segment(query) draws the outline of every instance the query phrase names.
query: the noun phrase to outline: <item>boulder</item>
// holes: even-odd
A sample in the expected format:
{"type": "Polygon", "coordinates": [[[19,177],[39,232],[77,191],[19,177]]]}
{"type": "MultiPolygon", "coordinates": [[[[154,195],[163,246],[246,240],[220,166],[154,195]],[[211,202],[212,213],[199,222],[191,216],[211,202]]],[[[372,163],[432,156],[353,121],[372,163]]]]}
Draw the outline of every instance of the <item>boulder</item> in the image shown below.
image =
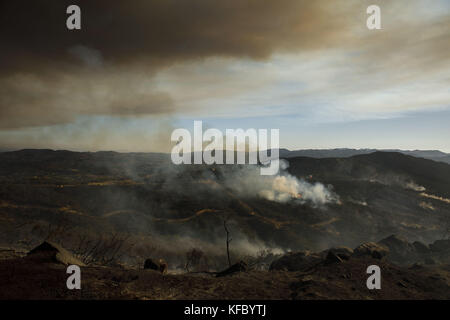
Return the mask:
{"type": "Polygon", "coordinates": [[[160,268],[159,264],[155,262],[150,258],[149,258],[145,260],[144,265],[144,269],[148,269],[158,271],[160,270],[160,268]]]}
{"type": "Polygon", "coordinates": [[[168,271],[168,266],[167,262],[163,259],[159,259],[158,263],[154,261],[150,258],[149,258],[145,260],[144,265],[144,269],[146,269],[158,271],[162,273],[162,274],[166,274],[168,271]]]}
{"type": "Polygon", "coordinates": [[[335,253],[331,251],[328,251],[328,253],[325,259],[325,263],[328,264],[340,263],[343,262],[343,259],[342,259],[335,253]]]}
{"type": "Polygon", "coordinates": [[[402,249],[408,249],[410,246],[409,242],[404,238],[400,236],[396,235],[390,235],[390,236],[379,241],[378,243],[383,245],[389,248],[390,249],[392,248],[401,250],[402,249]]]}
{"type": "Polygon", "coordinates": [[[61,246],[53,242],[45,241],[30,251],[28,253],[26,258],[34,261],[41,262],[54,263],[58,263],[66,265],[70,265],[85,266],[85,264],[75,257],[68,251],[61,246]]]}
{"type": "Polygon", "coordinates": [[[216,277],[220,277],[230,275],[239,272],[243,272],[247,271],[248,268],[246,263],[243,261],[241,261],[237,263],[228,268],[223,271],[216,274],[216,277]]]}
{"type": "Polygon", "coordinates": [[[269,270],[274,270],[297,271],[305,271],[315,266],[319,263],[323,261],[323,259],[320,254],[315,254],[308,251],[301,251],[303,252],[290,253],[283,256],[278,259],[274,260],[270,265],[269,270]]]}
{"type": "Polygon", "coordinates": [[[331,248],[324,251],[322,253],[326,258],[330,252],[334,254],[340,258],[342,260],[348,260],[354,252],[351,248],[345,247],[333,247],[335,248],[331,248]]]}
{"type": "Polygon", "coordinates": [[[387,258],[389,260],[397,264],[401,265],[405,265],[413,263],[418,261],[418,253],[415,247],[411,244],[404,238],[396,235],[392,235],[378,242],[380,244],[388,248],[389,252],[387,258]]]}
{"type": "Polygon", "coordinates": [[[362,244],[356,248],[354,250],[353,256],[358,257],[369,256],[376,259],[381,259],[386,256],[389,252],[389,249],[380,244],[379,244],[372,242],[367,242],[362,244]]]}
{"type": "Polygon", "coordinates": [[[418,254],[428,254],[430,252],[430,248],[425,244],[419,241],[416,241],[412,244],[418,254]]]}
{"type": "Polygon", "coordinates": [[[431,251],[439,253],[449,252],[450,250],[450,240],[436,240],[434,243],[430,244],[430,247],[431,251]]]}

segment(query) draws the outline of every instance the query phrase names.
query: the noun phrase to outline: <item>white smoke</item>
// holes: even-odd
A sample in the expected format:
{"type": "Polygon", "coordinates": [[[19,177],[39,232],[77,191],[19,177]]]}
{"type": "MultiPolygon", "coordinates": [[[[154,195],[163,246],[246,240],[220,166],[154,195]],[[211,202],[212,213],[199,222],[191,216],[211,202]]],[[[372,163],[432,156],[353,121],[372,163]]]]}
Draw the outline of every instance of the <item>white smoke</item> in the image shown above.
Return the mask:
{"type": "Polygon", "coordinates": [[[311,183],[302,179],[299,179],[287,172],[288,162],[281,159],[280,166],[280,171],[279,175],[271,176],[261,176],[259,170],[256,166],[248,166],[235,171],[231,175],[227,175],[225,185],[235,193],[245,196],[254,197],[260,197],[272,201],[284,203],[291,201],[302,204],[307,203],[316,207],[331,203],[338,202],[338,196],[332,190],[332,186],[326,186],[319,182],[311,183]]]}
{"type": "Polygon", "coordinates": [[[372,177],[368,180],[372,183],[378,183],[386,185],[398,186],[406,189],[421,192],[425,191],[426,189],[425,187],[417,184],[406,176],[396,175],[382,175],[378,174],[376,177],[372,177]]]}
{"type": "Polygon", "coordinates": [[[422,192],[426,190],[426,188],[425,187],[418,185],[415,183],[411,181],[409,182],[407,182],[405,186],[406,189],[415,190],[413,191],[422,192]]]}
{"type": "Polygon", "coordinates": [[[70,54],[81,61],[86,65],[90,67],[98,67],[102,66],[103,62],[103,57],[100,51],[98,51],[98,50],[81,45],[75,45],[77,46],[70,47],[68,50],[69,54],[70,54]]]}

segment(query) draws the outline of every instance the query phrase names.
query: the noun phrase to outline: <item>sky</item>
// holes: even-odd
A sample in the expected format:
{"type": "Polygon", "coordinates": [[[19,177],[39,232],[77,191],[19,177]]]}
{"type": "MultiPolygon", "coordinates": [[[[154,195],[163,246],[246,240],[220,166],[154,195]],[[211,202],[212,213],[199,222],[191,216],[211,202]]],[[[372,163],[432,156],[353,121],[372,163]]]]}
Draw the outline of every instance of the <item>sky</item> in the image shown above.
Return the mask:
{"type": "Polygon", "coordinates": [[[110,150],[123,151],[171,151],[170,133],[177,128],[193,129],[193,120],[202,120],[205,127],[222,129],[249,128],[280,129],[280,147],[293,150],[326,148],[435,149],[450,153],[450,2],[445,0],[339,0],[335,1],[277,0],[174,0],[98,1],[4,0],[0,5],[0,149],[45,148],[84,151],[110,150]],[[67,30],[66,7],[76,3],[81,9],[81,30],[67,30]],[[366,7],[375,3],[381,8],[381,30],[368,30],[366,7]]]}

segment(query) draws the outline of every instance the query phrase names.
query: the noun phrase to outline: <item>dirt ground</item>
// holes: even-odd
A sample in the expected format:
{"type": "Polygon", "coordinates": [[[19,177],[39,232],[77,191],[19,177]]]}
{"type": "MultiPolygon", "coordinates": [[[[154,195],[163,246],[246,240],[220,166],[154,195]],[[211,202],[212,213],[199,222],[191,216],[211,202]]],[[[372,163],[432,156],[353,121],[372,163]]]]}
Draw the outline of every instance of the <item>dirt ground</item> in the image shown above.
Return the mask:
{"type": "Polygon", "coordinates": [[[416,266],[408,268],[401,268],[382,261],[369,258],[354,259],[330,265],[322,264],[307,272],[269,271],[250,271],[219,278],[206,274],[171,274],[163,275],[153,270],[130,270],[106,267],[81,267],[81,290],[68,290],[66,286],[67,275],[65,265],[58,264],[31,262],[23,257],[0,261],[0,300],[19,299],[64,299],[182,299],[234,299],[238,300],[261,299],[287,300],[292,299],[450,299],[450,266],[430,267],[416,266]],[[378,264],[381,269],[381,290],[369,290],[366,286],[367,275],[366,270],[370,264],[378,264]]]}

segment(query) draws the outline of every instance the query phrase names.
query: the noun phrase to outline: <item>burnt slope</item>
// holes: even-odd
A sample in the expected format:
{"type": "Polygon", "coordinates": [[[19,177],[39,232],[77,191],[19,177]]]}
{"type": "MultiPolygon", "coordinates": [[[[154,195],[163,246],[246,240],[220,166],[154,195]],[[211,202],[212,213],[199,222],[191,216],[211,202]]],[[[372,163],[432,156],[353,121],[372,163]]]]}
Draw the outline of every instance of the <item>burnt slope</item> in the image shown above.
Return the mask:
{"type": "Polygon", "coordinates": [[[164,275],[152,270],[129,270],[107,267],[82,267],[82,290],[67,290],[66,285],[67,276],[65,266],[61,265],[27,262],[22,259],[0,261],[0,278],[2,282],[0,300],[6,300],[91,299],[182,299],[186,300],[203,299],[228,299],[241,300],[272,299],[276,300],[303,299],[450,299],[450,274],[448,266],[439,268],[414,267],[410,268],[398,267],[382,261],[371,259],[351,259],[340,264],[320,265],[308,272],[268,271],[257,271],[243,272],[230,276],[218,278],[206,275],[187,274],[173,275],[175,274],[164,275]],[[372,264],[378,264],[382,271],[382,290],[368,290],[366,286],[366,267],[372,264]]]}
{"type": "MultiPolygon", "coordinates": [[[[228,189],[223,182],[230,170],[229,166],[172,166],[167,155],[160,154],[101,152],[92,153],[45,150],[24,150],[15,152],[0,153],[0,227],[3,231],[0,240],[7,244],[16,244],[20,238],[30,236],[35,229],[34,224],[54,223],[61,217],[65,217],[79,230],[89,230],[93,232],[117,230],[133,234],[150,234],[155,237],[185,236],[205,244],[221,244],[223,240],[222,216],[229,216],[236,250],[239,245],[248,248],[247,242],[253,244],[253,248],[264,246],[293,250],[310,249],[319,250],[338,244],[352,247],[364,241],[375,241],[393,234],[401,235],[412,241],[418,240],[428,243],[443,237],[450,214],[450,204],[438,197],[448,198],[450,194],[450,165],[390,152],[378,152],[346,158],[315,159],[302,157],[289,159],[289,172],[297,177],[332,185],[340,200],[322,207],[316,207],[291,201],[282,203],[256,197],[245,196],[228,189]],[[21,233],[9,230],[12,223],[31,222],[31,226],[21,233]]],[[[189,241],[181,240],[175,244],[185,251],[191,245],[189,241]]],[[[32,242],[42,241],[39,234],[33,234],[32,242]]]]}

